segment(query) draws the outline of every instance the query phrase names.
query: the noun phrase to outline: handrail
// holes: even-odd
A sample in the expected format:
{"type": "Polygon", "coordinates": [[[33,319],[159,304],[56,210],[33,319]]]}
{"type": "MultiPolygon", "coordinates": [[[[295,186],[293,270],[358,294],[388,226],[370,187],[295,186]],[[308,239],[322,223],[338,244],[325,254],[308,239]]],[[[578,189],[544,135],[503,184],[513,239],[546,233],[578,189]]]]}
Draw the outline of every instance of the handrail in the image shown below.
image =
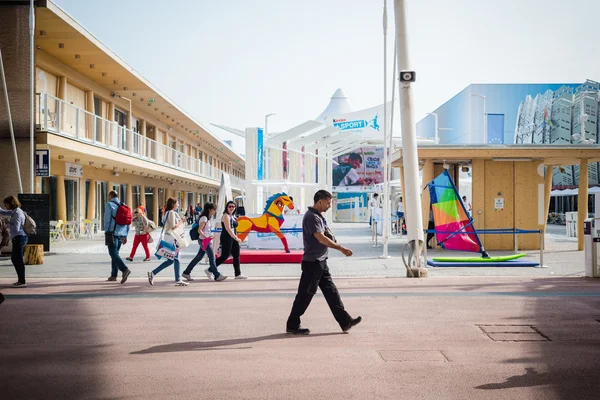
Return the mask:
{"type": "MultiPolygon", "coordinates": [[[[111,121],[68,103],[48,93],[38,93],[38,103],[37,124],[44,130],[66,137],[128,155],[136,158],[166,166],[198,176],[219,181],[221,172],[226,172],[150,138],[142,135],[132,129],[120,125],[115,121],[111,121]]],[[[241,188],[243,180],[230,174],[231,184],[241,188]]]]}

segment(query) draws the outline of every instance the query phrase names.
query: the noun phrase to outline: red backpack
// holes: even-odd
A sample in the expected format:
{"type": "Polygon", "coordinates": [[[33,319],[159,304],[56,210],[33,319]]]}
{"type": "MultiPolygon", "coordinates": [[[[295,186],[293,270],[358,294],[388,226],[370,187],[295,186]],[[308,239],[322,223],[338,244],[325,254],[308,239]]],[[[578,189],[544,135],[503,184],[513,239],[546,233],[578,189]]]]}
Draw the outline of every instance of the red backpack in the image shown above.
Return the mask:
{"type": "Polygon", "coordinates": [[[130,207],[125,204],[126,203],[121,202],[117,210],[116,216],[115,217],[115,221],[117,225],[130,225],[132,222],[132,212],[130,207]]]}

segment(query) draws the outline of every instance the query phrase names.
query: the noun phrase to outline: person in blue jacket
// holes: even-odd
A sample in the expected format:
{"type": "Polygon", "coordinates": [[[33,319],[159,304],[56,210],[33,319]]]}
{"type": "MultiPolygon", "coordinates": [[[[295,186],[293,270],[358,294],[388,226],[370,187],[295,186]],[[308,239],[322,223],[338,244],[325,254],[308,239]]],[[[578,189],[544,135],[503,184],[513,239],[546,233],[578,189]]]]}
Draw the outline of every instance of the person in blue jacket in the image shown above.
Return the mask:
{"type": "Polygon", "coordinates": [[[119,269],[122,273],[121,284],[125,283],[131,272],[127,267],[119,254],[120,247],[127,243],[127,237],[130,228],[129,225],[122,225],[116,224],[116,219],[117,211],[120,205],[120,201],[115,190],[109,192],[108,197],[108,201],[105,207],[104,216],[105,243],[108,248],[108,251],[111,258],[111,274],[107,281],[116,281],[119,269]]]}

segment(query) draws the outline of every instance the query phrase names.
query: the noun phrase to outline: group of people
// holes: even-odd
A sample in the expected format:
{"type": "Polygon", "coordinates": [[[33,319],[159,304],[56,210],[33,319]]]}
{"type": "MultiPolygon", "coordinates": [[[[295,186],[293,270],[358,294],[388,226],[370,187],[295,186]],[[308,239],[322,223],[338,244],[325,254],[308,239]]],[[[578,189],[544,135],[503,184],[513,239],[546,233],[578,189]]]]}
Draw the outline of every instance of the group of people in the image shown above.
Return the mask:
{"type": "MultiPolygon", "coordinates": [[[[216,209],[213,203],[206,203],[199,217],[198,226],[199,240],[198,238],[199,249],[197,254],[181,274],[179,245],[173,232],[179,229],[186,222],[177,211],[179,204],[177,198],[168,198],[161,223],[162,228],[161,237],[168,236],[170,243],[174,243],[176,250],[173,258],[168,258],[153,270],[148,272],[148,280],[150,285],[154,285],[154,277],[167,267],[174,265],[175,286],[185,286],[189,284],[181,280],[182,277],[188,281],[193,281],[191,274],[194,268],[202,259],[206,255],[209,261],[209,267],[204,272],[210,280],[223,281],[228,277],[219,272],[218,267],[232,255],[235,275],[235,279],[248,279],[241,273],[240,254],[240,240],[235,231],[237,224],[234,217],[236,206],[232,200],[228,202],[222,216],[221,221],[223,227],[220,238],[221,250],[219,257],[215,259],[215,254],[212,242],[213,235],[211,219],[216,214],[216,209]]],[[[112,282],[117,280],[118,271],[121,271],[121,283],[125,283],[131,272],[119,255],[119,250],[122,245],[127,243],[127,236],[129,232],[129,225],[119,224],[116,216],[121,203],[116,192],[112,190],[108,195],[108,200],[105,211],[105,229],[106,243],[111,260],[111,274],[107,280],[112,282]]],[[[140,210],[135,209],[132,224],[136,229],[132,251],[127,260],[132,262],[137,247],[136,243],[141,243],[146,253],[146,262],[151,260],[147,242],[153,225],[140,210]]]]}
{"type": "MultiPolygon", "coordinates": [[[[310,304],[319,287],[320,288],[333,315],[343,332],[347,332],[362,321],[362,317],[353,318],[345,309],[338,290],[332,279],[327,263],[329,248],[336,249],[346,256],[352,256],[353,252],[337,242],[323,215],[331,207],[332,194],[324,190],[320,190],[315,193],[313,206],[309,207],[303,218],[302,226],[304,249],[301,266],[302,271],[297,292],[286,325],[286,332],[290,334],[305,335],[310,333],[309,329],[301,325],[301,318],[310,304]]],[[[175,285],[180,286],[189,285],[181,280],[181,276],[188,281],[193,281],[192,271],[206,254],[209,259],[209,268],[204,271],[209,279],[222,281],[228,278],[219,272],[218,267],[232,255],[236,279],[248,279],[240,273],[240,240],[235,230],[237,224],[235,217],[236,204],[232,201],[227,202],[221,218],[222,229],[220,238],[221,252],[216,260],[212,243],[213,233],[211,221],[217,211],[213,203],[206,203],[198,219],[198,238],[199,250],[180,277],[180,263],[177,236],[172,233],[183,225],[184,221],[177,212],[179,202],[174,198],[168,198],[162,218],[163,234],[172,236],[177,249],[174,258],[166,260],[153,270],[148,272],[148,282],[153,286],[155,276],[170,265],[174,265],[175,285]]],[[[130,226],[127,222],[127,208],[119,199],[116,191],[110,191],[105,209],[105,241],[111,260],[111,274],[107,281],[116,281],[118,273],[121,270],[121,283],[125,283],[132,272],[118,255],[121,245],[126,244],[130,226]]],[[[24,257],[24,247],[27,242],[27,236],[24,231],[25,213],[21,210],[19,201],[12,195],[4,199],[4,208],[0,208],[0,215],[10,217],[10,238],[13,244],[12,259],[18,278],[13,287],[26,287],[24,257]]],[[[132,261],[138,244],[142,244],[146,253],[146,262],[150,259],[148,246],[149,230],[154,228],[145,215],[145,209],[138,207],[133,213],[133,217],[129,218],[136,231],[133,250],[127,260],[132,261]]],[[[0,292],[0,304],[5,300],[0,292]]]]}

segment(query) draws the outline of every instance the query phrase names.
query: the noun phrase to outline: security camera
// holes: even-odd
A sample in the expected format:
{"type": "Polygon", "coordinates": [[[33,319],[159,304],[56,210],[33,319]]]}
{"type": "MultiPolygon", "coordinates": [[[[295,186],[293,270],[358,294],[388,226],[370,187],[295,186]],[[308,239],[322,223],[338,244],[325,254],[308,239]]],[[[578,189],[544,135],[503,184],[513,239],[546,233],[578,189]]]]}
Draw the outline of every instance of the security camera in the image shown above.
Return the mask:
{"type": "Polygon", "coordinates": [[[469,172],[469,167],[467,166],[462,166],[461,169],[461,171],[466,173],[469,172]]]}
{"type": "Polygon", "coordinates": [[[400,82],[404,83],[411,82],[415,82],[416,80],[416,75],[415,71],[408,71],[404,70],[406,71],[400,71],[400,82]]]}
{"type": "Polygon", "coordinates": [[[111,92],[111,97],[116,98],[117,96],[118,95],[114,92],[111,92]]]}

